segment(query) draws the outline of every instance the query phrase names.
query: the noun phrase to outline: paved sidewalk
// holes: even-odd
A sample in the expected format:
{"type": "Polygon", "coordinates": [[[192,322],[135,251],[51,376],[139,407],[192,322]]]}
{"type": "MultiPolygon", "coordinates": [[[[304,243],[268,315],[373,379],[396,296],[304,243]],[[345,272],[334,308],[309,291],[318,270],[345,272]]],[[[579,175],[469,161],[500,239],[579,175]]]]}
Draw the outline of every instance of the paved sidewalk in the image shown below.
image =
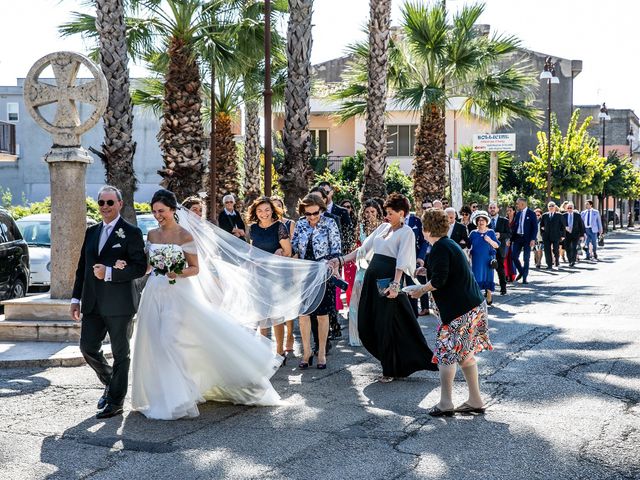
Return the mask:
{"type": "MultiPolygon", "coordinates": [[[[351,348],[343,339],[330,354],[327,370],[298,370],[295,358],[276,374],[272,383],[289,405],[276,408],[256,408],[209,403],[202,406],[199,418],[169,422],[152,421],[130,411],[123,417],[100,422],[93,417],[101,388],[89,367],[0,369],[0,479],[88,478],[95,479],[141,478],[166,479],[403,479],[640,479],[640,302],[638,274],[640,270],[640,234],[621,232],[609,237],[598,264],[584,263],[558,271],[532,270],[530,284],[513,286],[505,298],[497,295],[489,316],[494,351],[479,354],[481,387],[489,408],[484,416],[458,416],[448,419],[428,417],[426,410],[438,401],[438,374],[422,372],[406,380],[382,385],[374,381],[381,368],[362,348],[351,348]]],[[[429,316],[421,319],[426,339],[432,344],[437,320],[429,316]]],[[[457,373],[454,397],[459,404],[466,398],[462,375],[457,373]]]]}

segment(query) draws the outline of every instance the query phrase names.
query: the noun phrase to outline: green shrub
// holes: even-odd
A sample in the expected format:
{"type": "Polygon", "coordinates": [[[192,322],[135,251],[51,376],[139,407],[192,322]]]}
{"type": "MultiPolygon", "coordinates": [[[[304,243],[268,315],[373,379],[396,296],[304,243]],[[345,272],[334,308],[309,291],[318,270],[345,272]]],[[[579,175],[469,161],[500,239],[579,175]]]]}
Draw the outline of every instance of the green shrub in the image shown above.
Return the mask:
{"type": "Polygon", "coordinates": [[[412,205],[414,201],[413,196],[413,183],[410,176],[406,174],[400,169],[399,162],[395,161],[388,166],[385,175],[385,185],[388,193],[400,193],[404,195],[408,198],[412,205]]]}

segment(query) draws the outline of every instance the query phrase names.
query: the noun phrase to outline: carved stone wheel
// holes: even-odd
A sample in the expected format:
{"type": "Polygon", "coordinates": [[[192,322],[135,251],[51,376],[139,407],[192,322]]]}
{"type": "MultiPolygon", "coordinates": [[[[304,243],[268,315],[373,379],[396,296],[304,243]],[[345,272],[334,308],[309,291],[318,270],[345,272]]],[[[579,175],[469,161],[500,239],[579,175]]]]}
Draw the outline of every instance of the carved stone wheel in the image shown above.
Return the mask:
{"type": "Polygon", "coordinates": [[[81,135],[95,126],[106,110],[108,99],[108,88],[105,76],[93,62],[83,55],[72,52],[55,52],[42,57],[31,67],[25,80],[24,91],[24,98],[27,109],[36,123],[53,136],[54,144],[60,146],[79,146],[81,135]],[[89,104],[95,108],[89,117],[82,123],[78,110],[78,103],[89,104]],[[40,108],[55,103],[57,107],[53,121],[49,121],[40,113],[40,108]],[[43,71],[51,65],[55,79],[55,85],[42,82],[39,78],[43,71]],[[77,75],[81,66],[87,67],[92,76],[92,80],[83,83],[77,82],[77,75]]]}

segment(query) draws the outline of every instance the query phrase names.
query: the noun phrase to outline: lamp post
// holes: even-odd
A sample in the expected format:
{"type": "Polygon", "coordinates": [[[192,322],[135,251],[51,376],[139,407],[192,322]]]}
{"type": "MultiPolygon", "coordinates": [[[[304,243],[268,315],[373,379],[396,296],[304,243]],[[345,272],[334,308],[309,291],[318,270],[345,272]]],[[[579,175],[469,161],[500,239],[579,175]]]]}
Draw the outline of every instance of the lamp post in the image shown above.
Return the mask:
{"type": "MultiPolygon", "coordinates": [[[[632,127],[630,127],[628,137],[627,135],[627,140],[629,144],[629,154],[630,160],[633,166],[633,144],[635,140],[634,132],[632,127]]],[[[628,199],[628,223],[627,228],[634,227],[633,216],[633,199],[628,199]]],[[[622,218],[621,221],[622,224],[622,218]]]]}
{"type": "Polygon", "coordinates": [[[272,148],[272,100],[271,77],[271,0],[264,1],[265,30],[264,37],[265,65],[264,92],[264,140],[265,144],[264,153],[264,162],[265,166],[264,177],[264,192],[265,196],[271,196],[272,190],[272,163],[273,159],[272,148]]]}
{"type": "MultiPolygon", "coordinates": [[[[602,157],[606,159],[605,150],[605,145],[606,121],[610,120],[611,118],[608,113],[608,110],[605,102],[603,102],[599,112],[598,117],[602,122],[602,157]]],[[[605,232],[608,228],[608,209],[606,203],[606,191],[603,190],[602,194],[603,204],[603,212],[605,215],[605,219],[604,226],[605,232]]],[[[615,220],[614,222],[614,230],[615,228],[615,220]]]]}
{"type": "Polygon", "coordinates": [[[548,143],[547,162],[547,191],[546,189],[547,202],[551,201],[552,183],[551,150],[551,84],[559,84],[559,79],[555,73],[555,62],[552,62],[552,59],[549,55],[545,60],[544,68],[540,75],[540,80],[547,80],[548,97],[547,120],[547,139],[548,143]]]}

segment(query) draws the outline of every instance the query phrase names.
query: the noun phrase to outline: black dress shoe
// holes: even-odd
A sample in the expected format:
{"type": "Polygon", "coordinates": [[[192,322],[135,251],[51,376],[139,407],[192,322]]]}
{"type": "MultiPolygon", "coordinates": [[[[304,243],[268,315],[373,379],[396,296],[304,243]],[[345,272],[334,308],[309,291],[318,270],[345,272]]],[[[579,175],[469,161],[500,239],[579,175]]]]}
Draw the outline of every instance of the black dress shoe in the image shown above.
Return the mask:
{"type": "Polygon", "coordinates": [[[516,281],[517,281],[521,279],[522,279],[522,274],[518,274],[515,280],[516,281]]]}
{"type": "Polygon", "coordinates": [[[102,410],[106,407],[109,388],[108,384],[104,390],[102,395],[98,401],[97,406],[97,410],[102,410]]]}
{"type": "Polygon", "coordinates": [[[525,279],[523,279],[522,282],[522,284],[528,284],[529,282],[525,279]]]}
{"type": "Polygon", "coordinates": [[[123,406],[117,406],[112,404],[108,404],[103,410],[97,413],[96,418],[99,419],[104,419],[113,417],[119,415],[123,413],[123,406]]]}
{"type": "Polygon", "coordinates": [[[505,295],[507,294],[507,290],[505,289],[500,291],[500,295],[505,295]]]}
{"type": "Polygon", "coordinates": [[[546,270],[551,270],[554,268],[552,266],[548,266],[547,265],[546,270]]]}

